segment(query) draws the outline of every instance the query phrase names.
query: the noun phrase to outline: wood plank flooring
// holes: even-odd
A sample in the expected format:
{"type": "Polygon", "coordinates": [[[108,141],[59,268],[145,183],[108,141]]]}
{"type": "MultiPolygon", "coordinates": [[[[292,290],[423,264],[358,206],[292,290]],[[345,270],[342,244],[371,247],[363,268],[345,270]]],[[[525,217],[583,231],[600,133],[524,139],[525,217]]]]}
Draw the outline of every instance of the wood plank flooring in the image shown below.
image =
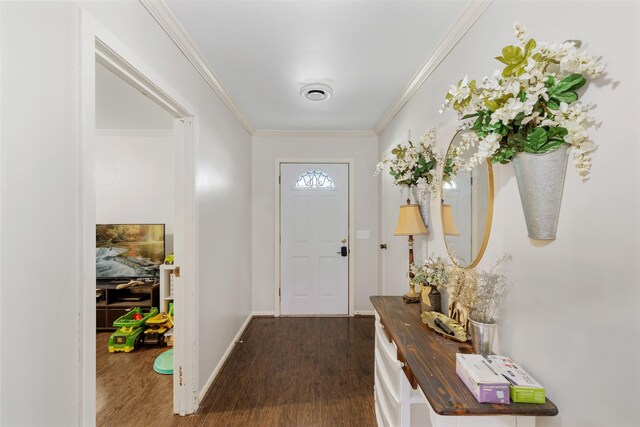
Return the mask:
{"type": "Polygon", "coordinates": [[[141,420],[145,420],[146,425],[166,425],[167,420],[173,417],[172,407],[173,403],[172,386],[174,378],[170,375],[159,375],[152,369],[156,357],[171,347],[143,347],[128,353],[120,352],[108,353],[108,342],[111,332],[97,332],[96,337],[96,422],[97,426],[116,426],[141,425],[141,420]]]}
{"type": "MultiPolygon", "coordinates": [[[[98,425],[138,425],[142,422],[159,426],[283,426],[304,427],[308,426],[357,427],[376,426],[373,404],[374,317],[338,318],[257,318],[251,322],[202,402],[198,413],[187,417],[171,416],[171,398],[145,399],[143,389],[136,398],[140,407],[129,418],[120,418],[134,403],[123,405],[126,393],[118,398],[118,416],[104,417],[107,405],[103,403],[99,387],[98,401],[101,408],[98,413],[98,425]]],[[[100,369],[102,355],[98,355],[99,376],[98,384],[105,384],[100,375],[109,375],[107,370],[100,369]]],[[[160,382],[153,383],[147,379],[145,383],[157,387],[153,395],[162,395],[160,382]]],[[[137,385],[127,385],[131,397],[137,385]]],[[[131,381],[138,385],[141,380],[132,375],[131,381]]],[[[114,398],[119,393],[106,393],[114,398]]],[[[145,348],[140,357],[151,350],[145,348]]],[[[106,355],[126,357],[137,353],[126,355],[106,355]]],[[[137,369],[146,376],[145,369],[137,369]]]]}

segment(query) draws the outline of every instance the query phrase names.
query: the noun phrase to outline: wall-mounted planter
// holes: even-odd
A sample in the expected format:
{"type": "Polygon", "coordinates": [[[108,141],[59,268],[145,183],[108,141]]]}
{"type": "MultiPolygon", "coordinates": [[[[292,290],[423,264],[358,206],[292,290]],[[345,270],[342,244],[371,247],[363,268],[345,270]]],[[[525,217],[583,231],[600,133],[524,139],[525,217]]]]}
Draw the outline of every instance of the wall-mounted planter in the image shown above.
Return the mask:
{"type": "Polygon", "coordinates": [[[430,192],[426,192],[422,200],[419,197],[417,188],[412,187],[411,191],[411,195],[415,201],[415,202],[419,207],[420,213],[424,223],[427,227],[429,224],[429,218],[430,208],[431,194],[430,192]]]}
{"type": "Polygon", "coordinates": [[[561,147],[549,153],[543,154],[517,153],[513,159],[513,163],[523,209],[527,226],[529,239],[550,240],[555,239],[567,166],[569,145],[564,143],[561,147]]]}

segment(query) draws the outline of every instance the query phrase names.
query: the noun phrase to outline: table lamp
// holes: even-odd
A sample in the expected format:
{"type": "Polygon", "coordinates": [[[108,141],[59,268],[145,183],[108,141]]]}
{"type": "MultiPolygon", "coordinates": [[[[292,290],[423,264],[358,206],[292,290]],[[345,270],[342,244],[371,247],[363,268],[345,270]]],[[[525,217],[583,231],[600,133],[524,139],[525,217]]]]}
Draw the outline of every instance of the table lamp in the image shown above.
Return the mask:
{"type": "Polygon", "coordinates": [[[410,204],[410,200],[407,200],[407,204],[400,206],[400,212],[394,235],[401,236],[408,236],[409,252],[409,285],[410,291],[402,297],[408,303],[414,303],[419,302],[420,298],[419,294],[415,292],[413,280],[414,275],[411,271],[411,266],[414,262],[413,247],[414,242],[413,235],[424,235],[429,234],[420,214],[419,206],[410,204]]]}
{"type": "Polygon", "coordinates": [[[456,226],[454,219],[452,210],[452,206],[448,204],[442,204],[442,219],[443,231],[444,235],[459,236],[460,234],[456,226]]]}

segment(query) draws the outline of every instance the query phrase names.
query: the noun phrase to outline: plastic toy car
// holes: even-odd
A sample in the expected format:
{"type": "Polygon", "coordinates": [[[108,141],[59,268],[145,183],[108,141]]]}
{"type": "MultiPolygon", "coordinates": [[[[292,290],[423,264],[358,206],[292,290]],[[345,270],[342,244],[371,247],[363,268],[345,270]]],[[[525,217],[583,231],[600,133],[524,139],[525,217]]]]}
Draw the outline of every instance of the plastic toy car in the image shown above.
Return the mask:
{"type": "Polygon", "coordinates": [[[109,339],[109,352],[115,352],[120,351],[129,352],[140,346],[143,337],[142,334],[145,328],[145,322],[150,318],[157,315],[158,311],[155,307],[150,309],[148,312],[144,312],[140,307],[136,307],[124,315],[114,321],[113,326],[119,329],[113,333],[109,339]],[[140,315],[141,319],[133,319],[136,314],[140,315]]]}

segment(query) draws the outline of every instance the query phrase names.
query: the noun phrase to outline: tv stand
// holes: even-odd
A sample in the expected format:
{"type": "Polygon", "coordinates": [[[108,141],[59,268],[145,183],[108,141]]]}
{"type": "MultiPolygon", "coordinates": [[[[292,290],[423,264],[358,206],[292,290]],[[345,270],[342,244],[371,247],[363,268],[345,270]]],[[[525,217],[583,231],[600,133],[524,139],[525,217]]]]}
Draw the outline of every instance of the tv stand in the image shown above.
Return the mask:
{"type": "Polygon", "coordinates": [[[97,281],[96,286],[97,292],[102,294],[103,298],[96,301],[96,330],[115,330],[113,323],[116,319],[136,307],[140,307],[144,309],[149,309],[153,307],[159,308],[159,285],[145,285],[120,289],[115,289],[119,284],[128,283],[130,280],[107,280],[103,281],[97,281]]]}

